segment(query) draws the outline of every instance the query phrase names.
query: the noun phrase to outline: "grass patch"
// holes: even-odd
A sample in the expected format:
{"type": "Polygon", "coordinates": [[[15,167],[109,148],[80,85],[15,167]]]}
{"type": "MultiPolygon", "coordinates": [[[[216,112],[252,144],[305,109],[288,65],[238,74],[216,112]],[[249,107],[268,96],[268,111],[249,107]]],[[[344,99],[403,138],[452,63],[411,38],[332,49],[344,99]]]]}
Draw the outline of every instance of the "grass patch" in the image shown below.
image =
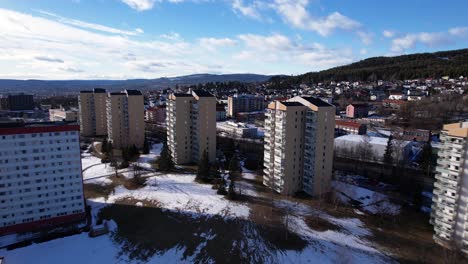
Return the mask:
{"type": "Polygon", "coordinates": [[[339,226],[324,219],[319,217],[308,217],[304,219],[305,222],[311,229],[322,232],[329,230],[336,231],[340,231],[341,229],[339,226]]]}
{"type": "Polygon", "coordinates": [[[107,185],[103,185],[91,183],[85,183],[84,186],[84,192],[85,198],[90,199],[101,197],[104,197],[106,200],[108,197],[112,192],[117,184],[113,183],[107,185]]]}
{"type": "MultiPolygon", "coordinates": [[[[287,242],[285,238],[286,233],[284,228],[256,224],[250,221],[237,219],[225,219],[220,216],[211,216],[180,213],[153,207],[139,207],[123,204],[115,204],[104,208],[99,212],[99,219],[113,219],[118,225],[117,232],[112,234],[112,238],[121,245],[122,253],[126,255],[132,260],[147,261],[154,255],[163,253],[169,249],[176,248],[183,250],[183,259],[199,263],[205,263],[211,261],[215,263],[265,263],[277,254],[272,250],[281,249],[293,249],[302,250],[308,243],[296,234],[289,233],[287,242]]],[[[129,203],[136,203],[136,201],[125,201],[129,203]]]]}

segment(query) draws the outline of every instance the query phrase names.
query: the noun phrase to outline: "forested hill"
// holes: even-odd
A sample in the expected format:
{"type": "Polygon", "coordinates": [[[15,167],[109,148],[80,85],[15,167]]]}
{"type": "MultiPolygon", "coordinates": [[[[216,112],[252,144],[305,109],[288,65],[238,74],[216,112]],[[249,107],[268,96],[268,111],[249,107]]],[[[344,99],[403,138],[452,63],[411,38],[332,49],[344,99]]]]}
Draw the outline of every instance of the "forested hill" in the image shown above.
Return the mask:
{"type": "Polygon", "coordinates": [[[434,78],[445,76],[455,77],[468,75],[468,49],[462,49],[460,50],[444,51],[432,53],[422,53],[390,57],[376,57],[370,58],[354,63],[318,72],[311,72],[296,76],[290,77],[273,77],[271,80],[275,82],[290,83],[313,83],[327,81],[364,81],[387,80],[400,80],[431,77],[434,78]]]}

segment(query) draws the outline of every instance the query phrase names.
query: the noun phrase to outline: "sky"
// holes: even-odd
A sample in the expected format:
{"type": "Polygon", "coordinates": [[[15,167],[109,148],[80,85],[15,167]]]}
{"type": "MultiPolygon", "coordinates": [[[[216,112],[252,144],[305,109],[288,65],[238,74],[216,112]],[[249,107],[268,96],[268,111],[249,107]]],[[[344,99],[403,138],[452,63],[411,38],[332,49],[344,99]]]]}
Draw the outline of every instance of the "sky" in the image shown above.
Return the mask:
{"type": "Polygon", "coordinates": [[[0,79],[125,79],[171,77],[190,74],[207,73],[220,74],[233,73],[282,74],[294,75],[322,70],[376,56],[391,56],[414,53],[468,48],[468,1],[460,0],[397,0],[387,1],[363,0],[144,0],[0,0],[0,79]]]}

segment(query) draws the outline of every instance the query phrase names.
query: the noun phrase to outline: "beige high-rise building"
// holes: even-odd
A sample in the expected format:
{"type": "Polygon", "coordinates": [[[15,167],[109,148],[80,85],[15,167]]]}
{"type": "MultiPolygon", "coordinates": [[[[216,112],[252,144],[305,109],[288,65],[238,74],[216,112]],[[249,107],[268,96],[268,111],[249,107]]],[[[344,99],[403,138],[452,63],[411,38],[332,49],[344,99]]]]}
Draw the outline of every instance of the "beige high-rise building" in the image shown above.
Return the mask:
{"type": "Polygon", "coordinates": [[[299,191],[303,191],[312,196],[317,196],[329,192],[332,175],[333,153],[334,145],[335,107],[315,97],[301,97],[297,96],[286,101],[275,101],[269,104],[266,113],[265,127],[264,174],[263,181],[264,185],[271,187],[277,192],[286,195],[292,195],[299,191]]]}
{"type": "Polygon", "coordinates": [[[142,93],[136,90],[125,90],[127,91],[109,93],[107,99],[107,126],[109,142],[113,143],[113,148],[119,149],[132,146],[133,145],[141,149],[144,144],[145,134],[144,111],[144,99],[142,93]]]}
{"type": "Polygon", "coordinates": [[[107,135],[107,119],[106,106],[107,94],[105,89],[96,88],[92,91],[81,91],[79,97],[78,96],[79,109],[80,131],[83,136],[103,136],[107,135]]]}
{"type": "Polygon", "coordinates": [[[202,157],[204,151],[207,151],[210,162],[214,162],[216,158],[216,98],[210,93],[203,91],[194,91],[190,94],[185,94],[175,93],[170,95],[167,105],[167,143],[173,159],[176,164],[184,164],[196,162],[202,157]]]}
{"type": "Polygon", "coordinates": [[[430,221],[434,228],[435,233],[433,237],[436,242],[447,247],[455,247],[461,249],[464,253],[468,254],[468,159],[468,122],[461,122],[452,124],[444,125],[440,135],[440,141],[441,145],[439,149],[433,193],[432,201],[433,201],[430,221]]]}

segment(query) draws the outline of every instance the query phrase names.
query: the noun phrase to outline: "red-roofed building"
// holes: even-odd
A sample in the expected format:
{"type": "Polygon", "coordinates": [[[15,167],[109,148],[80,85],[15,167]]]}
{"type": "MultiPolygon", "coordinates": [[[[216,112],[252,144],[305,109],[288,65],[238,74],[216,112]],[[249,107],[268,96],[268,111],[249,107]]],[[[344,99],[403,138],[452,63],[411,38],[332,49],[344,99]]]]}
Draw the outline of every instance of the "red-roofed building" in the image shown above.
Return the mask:
{"type": "Polygon", "coordinates": [[[348,120],[341,120],[337,119],[339,120],[335,120],[335,134],[338,135],[350,134],[361,135],[365,135],[367,132],[367,127],[365,124],[361,124],[357,122],[348,120]]]}

